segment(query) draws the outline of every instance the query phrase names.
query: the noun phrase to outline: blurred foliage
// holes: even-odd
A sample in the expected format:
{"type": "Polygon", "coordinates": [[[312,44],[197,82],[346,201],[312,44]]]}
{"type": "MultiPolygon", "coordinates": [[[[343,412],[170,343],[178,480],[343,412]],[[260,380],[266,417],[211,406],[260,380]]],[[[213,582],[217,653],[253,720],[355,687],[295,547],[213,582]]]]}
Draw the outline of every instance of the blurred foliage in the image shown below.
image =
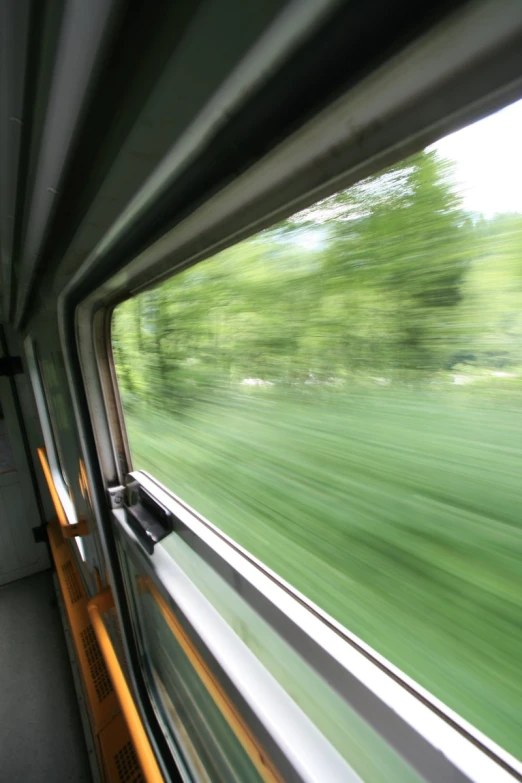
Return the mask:
{"type": "Polygon", "coordinates": [[[522,758],[522,686],[519,678],[522,533],[520,524],[522,447],[522,214],[498,215],[489,219],[465,212],[454,186],[451,164],[427,150],[316,205],[117,307],[113,321],[113,347],[135,468],[148,470],[313,600],[511,752],[522,758]]]}
{"type": "Polygon", "coordinates": [[[376,376],[398,381],[425,380],[456,365],[505,370],[522,366],[522,216],[508,215],[485,221],[465,214],[451,185],[450,164],[437,158],[436,152],[424,152],[324,201],[280,225],[234,247],[119,306],[113,322],[113,346],[125,403],[173,410],[252,377],[280,385],[328,382],[352,382],[376,376]],[[319,246],[308,250],[301,243],[308,240],[319,246]]]}

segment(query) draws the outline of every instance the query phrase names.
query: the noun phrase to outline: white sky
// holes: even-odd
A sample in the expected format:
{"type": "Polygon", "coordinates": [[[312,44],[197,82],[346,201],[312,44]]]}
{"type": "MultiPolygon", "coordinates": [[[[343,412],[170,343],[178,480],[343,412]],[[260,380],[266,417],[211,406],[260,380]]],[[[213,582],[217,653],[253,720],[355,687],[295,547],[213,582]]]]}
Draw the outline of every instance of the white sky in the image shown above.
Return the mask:
{"type": "Polygon", "coordinates": [[[522,212],[522,100],[521,100],[480,121],[446,137],[432,146],[443,156],[456,162],[456,179],[464,200],[464,208],[490,216],[497,212],[522,212]]]}
{"type": "MultiPolygon", "coordinates": [[[[462,196],[464,209],[482,213],[488,217],[501,212],[522,212],[522,99],[480,121],[473,124],[442,139],[429,148],[437,150],[441,156],[453,160],[456,165],[456,185],[462,196]]],[[[303,232],[297,243],[306,249],[315,250],[321,246],[323,237],[320,229],[303,232]]]]}

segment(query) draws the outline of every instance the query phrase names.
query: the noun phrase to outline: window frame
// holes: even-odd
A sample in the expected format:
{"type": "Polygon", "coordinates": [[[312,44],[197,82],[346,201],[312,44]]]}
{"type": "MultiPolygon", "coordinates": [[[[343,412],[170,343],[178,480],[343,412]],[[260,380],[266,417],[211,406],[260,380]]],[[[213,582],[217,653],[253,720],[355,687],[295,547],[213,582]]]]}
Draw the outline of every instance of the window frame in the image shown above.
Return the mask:
{"type": "Polygon", "coordinates": [[[53,481],[69,525],[73,528],[79,522],[74,505],[69,494],[69,485],[57,441],[55,425],[52,418],[50,405],[48,399],[48,393],[41,368],[37,347],[35,342],[31,337],[27,337],[24,344],[25,353],[31,382],[34,394],[48,462],[53,481]]]}
{"type": "MultiPolygon", "coordinates": [[[[350,184],[506,103],[520,95],[521,83],[508,83],[505,69],[489,68],[488,29],[502,61],[504,42],[509,40],[509,30],[491,27],[490,21],[473,9],[459,16],[453,27],[443,24],[430,36],[411,49],[356,92],[355,105],[368,108],[354,137],[343,127],[346,105],[339,101],[250,171],[196,209],[187,219],[127,263],[124,273],[99,286],[99,279],[90,288],[90,263],[60,297],[59,314],[61,338],[68,359],[67,366],[89,474],[94,487],[98,516],[104,519],[103,536],[107,553],[114,555],[113,525],[118,523],[118,495],[123,478],[131,466],[119,401],[110,364],[109,324],[112,307],[144,287],[208,257],[328,194],[350,184]],[[379,135],[379,122],[385,119],[378,105],[394,80],[399,84],[388,104],[393,122],[388,126],[386,139],[379,135]],[[474,73],[492,75],[487,84],[469,74],[471,30],[483,51],[474,73]],[[448,36],[458,44],[452,50],[453,60],[441,65],[440,53],[448,43],[448,36]],[[438,102],[443,88],[445,99],[443,116],[438,102]],[[416,83],[408,87],[408,74],[414,74],[416,83]],[[111,489],[109,506],[105,502],[107,488],[111,489]]],[[[472,752],[486,747],[491,741],[467,730],[458,715],[455,729],[445,707],[441,719],[462,737],[472,752]]],[[[108,559],[114,580],[118,610],[130,628],[133,622],[118,567],[108,559]]],[[[423,694],[415,684],[411,694],[402,673],[399,684],[386,661],[386,677],[428,709],[437,712],[437,706],[430,694],[423,694]]],[[[134,654],[134,675],[143,711],[151,715],[147,689],[135,666],[140,662],[134,654]]],[[[312,608],[289,587],[293,601],[313,615],[312,608]]],[[[506,762],[516,779],[522,776],[518,763],[506,762]]],[[[154,573],[163,589],[169,577],[154,573]]],[[[505,768],[495,747],[499,768],[505,768]]],[[[130,648],[136,643],[131,637],[126,641],[130,648]]],[[[371,663],[382,671],[376,657],[371,663]]]]}
{"type": "Polygon", "coordinates": [[[38,382],[42,389],[49,422],[52,433],[52,441],[59,469],[63,478],[63,481],[69,493],[70,487],[70,483],[65,468],[63,455],[58,432],[59,432],[57,424],[55,420],[55,408],[51,400],[51,395],[48,382],[44,368],[44,364],[37,345],[35,341],[33,341],[34,358],[37,370],[38,382]]]}
{"type": "MultiPolygon", "coordinates": [[[[126,439],[124,418],[106,321],[102,355],[98,353],[98,367],[105,361],[108,365],[99,381],[106,406],[110,404],[112,426],[122,428],[126,446],[126,467],[129,474],[122,480],[132,479],[172,513],[176,521],[175,534],[180,535],[226,580],[232,580],[241,596],[300,654],[309,662],[314,662],[318,672],[395,750],[422,774],[435,774],[435,779],[484,780],[512,780],[511,774],[522,775],[522,765],[508,753],[336,621],[254,557],[145,471],[132,470],[126,439]],[[392,744],[397,735],[403,738],[396,744],[392,744]]],[[[111,511],[119,532],[147,565],[148,572],[174,605],[180,607],[179,581],[169,575],[169,568],[178,568],[173,560],[158,543],[152,558],[148,557],[128,521],[123,505],[111,511]]],[[[207,638],[206,645],[211,655],[219,655],[219,649],[207,638]]],[[[283,746],[283,734],[276,722],[272,729],[283,746]]],[[[187,617],[187,622],[194,627],[198,624],[197,613],[187,617]]],[[[300,747],[308,748],[308,742],[301,737],[300,747]]],[[[113,309],[105,311],[105,319],[110,318],[113,309]]],[[[315,767],[310,759],[308,769],[315,767]]]]}

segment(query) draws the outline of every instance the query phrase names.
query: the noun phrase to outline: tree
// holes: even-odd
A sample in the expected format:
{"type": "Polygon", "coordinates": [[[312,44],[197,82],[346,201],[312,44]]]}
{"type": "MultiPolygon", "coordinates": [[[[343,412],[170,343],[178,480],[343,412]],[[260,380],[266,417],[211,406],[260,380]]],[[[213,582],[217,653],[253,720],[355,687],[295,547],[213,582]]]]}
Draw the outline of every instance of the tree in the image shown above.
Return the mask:
{"type": "Polygon", "coordinates": [[[442,369],[452,367],[463,356],[477,356],[481,362],[520,362],[520,293],[522,240],[520,215],[480,221],[464,213],[452,184],[452,165],[426,150],[321,202],[273,228],[231,248],[118,307],[113,328],[115,357],[124,394],[131,402],[137,398],[154,407],[178,410],[195,399],[211,399],[218,389],[236,388],[242,379],[255,377],[285,385],[386,376],[421,380],[442,369]],[[315,250],[305,250],[300,243],[304,232],[317,231],[321,241],[315,250]]]}

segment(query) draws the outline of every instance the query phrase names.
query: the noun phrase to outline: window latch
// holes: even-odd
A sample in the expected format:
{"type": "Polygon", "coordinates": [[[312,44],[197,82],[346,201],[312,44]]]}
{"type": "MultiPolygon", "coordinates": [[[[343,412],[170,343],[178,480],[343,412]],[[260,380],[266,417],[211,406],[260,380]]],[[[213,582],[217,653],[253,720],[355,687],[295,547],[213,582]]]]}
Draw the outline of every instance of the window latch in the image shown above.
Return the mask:
{"type": "Polygon", "coordinates": [[[152,554],[156,543],[163,539],[174,529],[174,515],[138,483],[132,476],[128,475],[126,479],[126,486],[123,492],[123,501],[120,507],[125,509],[127,521],[138,539],[148,553],[152,554]]]}

